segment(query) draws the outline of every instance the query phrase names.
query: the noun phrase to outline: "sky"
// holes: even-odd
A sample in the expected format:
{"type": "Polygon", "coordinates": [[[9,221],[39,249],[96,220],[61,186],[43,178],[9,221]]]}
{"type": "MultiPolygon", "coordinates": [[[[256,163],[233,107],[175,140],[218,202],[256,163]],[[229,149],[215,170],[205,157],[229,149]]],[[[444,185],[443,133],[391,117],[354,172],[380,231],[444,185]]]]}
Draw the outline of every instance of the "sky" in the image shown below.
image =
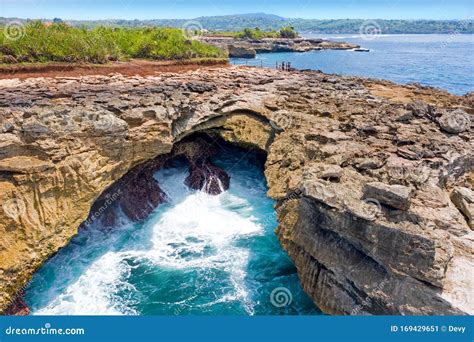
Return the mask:
{"type": "Polygon", "coordinates": [[[346,18],[377,19],[474,19],[474,0],[61,0],[0,0],[0,17],[38,18],[87,19],[144,19],[181,18],[188,19],[203,16],[208,16],[263,12],[293,18],[332,19],[346,18]]]}

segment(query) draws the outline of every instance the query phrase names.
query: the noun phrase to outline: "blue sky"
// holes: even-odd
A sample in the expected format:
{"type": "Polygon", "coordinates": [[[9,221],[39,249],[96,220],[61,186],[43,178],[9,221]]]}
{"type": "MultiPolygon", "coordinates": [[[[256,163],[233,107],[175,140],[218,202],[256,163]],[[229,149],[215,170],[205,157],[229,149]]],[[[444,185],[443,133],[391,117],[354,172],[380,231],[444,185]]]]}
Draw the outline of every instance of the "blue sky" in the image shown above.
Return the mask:
{"type": "Polygon", "coordinates": [[[331,0],[166,0],[40,0],[0,0],[0,16],[7,17],[36,18],[48,18],[59,17],[65,19],[110,19],[114,18],[133,19],[176,18],[192,18],[201,16],[263,12],[288,17],[325,19],[338,18],[350,18],[425,19],[472,19],[474,15],[474,0],[331,0]]]}

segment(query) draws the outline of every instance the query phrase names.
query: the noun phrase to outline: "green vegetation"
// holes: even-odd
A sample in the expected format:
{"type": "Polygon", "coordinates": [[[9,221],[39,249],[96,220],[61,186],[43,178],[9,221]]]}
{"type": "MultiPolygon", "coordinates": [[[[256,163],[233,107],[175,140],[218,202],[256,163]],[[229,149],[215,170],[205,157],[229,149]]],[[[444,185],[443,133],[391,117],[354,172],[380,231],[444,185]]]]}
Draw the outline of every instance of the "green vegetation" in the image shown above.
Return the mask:
{"type": "Polygon", "coordinates": [[[258,27],[254,29],[249,28],[245,28],[243,31],[233,33],[232,35],[239,38],[254,39],[273,38],[277,38],[279,34],[275,31],[264,31],[260,30],[258,27]]]}
{"type": "Polygon", "coordinates": [[[36,21],[26,24],[22,29],[22,33],[10,38],[7,33],[0,35],[0,60],[11,63],[20,62],[74,62],[105,63],[109,61],[124,60],[131,58],[139,58],[159,60],[178,60],[198,58],[218,58],[225,57],[225,53],[218,48],[186,37],[180,29],[170,28],[120,28],[98,27],[93,29],[75,28],[58,21],[46,27],[42,22],[36,21]]]}
{"type": "MultiPolygon", "coordinates": [[[[367,21],[359,19],[329,19],[325,20],[309,19],[291,19],[263,13],[256,13],[252,14],[201,17],[193,19],[201,24],[206,30],[226,32],[243,30],[249,27],[258,27],[263,31],[275,31],[284,26],[293,26],[298,32],[333,33],[359,33],[362,25],[367,21]]],[[[464,20],[384,20],[375,18],[370,22],[375,21],[383,34],[424,33],[474,33],[474,20],[470,19],[464,20]]],[[[67,21],[71,26],[92,28],[102,26],[139,28],[148,27],[171,27],[182,28],[190,19],[165,19],[143,20],[119,20],[67,21]]],[[[13,20],[26,21],[21,19],[9,18],[0,18],[0,26],[13,20]]],[[[61,21],[57,17],[55,21],[61,21]]]]}

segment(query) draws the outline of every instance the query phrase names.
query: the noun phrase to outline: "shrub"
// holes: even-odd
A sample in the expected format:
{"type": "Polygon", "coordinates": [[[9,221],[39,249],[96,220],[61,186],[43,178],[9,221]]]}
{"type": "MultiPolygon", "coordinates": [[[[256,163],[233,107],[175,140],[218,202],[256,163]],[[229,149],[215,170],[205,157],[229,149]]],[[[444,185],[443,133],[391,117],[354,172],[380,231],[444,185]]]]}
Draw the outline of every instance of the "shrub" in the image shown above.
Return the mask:
{"type": "Polygon", "coordinates": [[[282,38],[296,38],[298,37],[298,33],[293,27],[289,26],[288,26],[280,29],[279,36],[282,38]]]}
{"type": "Polygon", "coordinates": [[[55,22],[50,25],[46,25],[39,21],[27,23],[24,28],[24,34],[16,39],[9,39],[7,35],[0,35],[0,60],[13,60],[25,62],[76,62],[105,63],[111,60],[121,60],[131,58],[144,58],[160,60],[168,59],[217,58],[225,57],[225,53],[218,48],[195,40],[190,40],[185,37],[181,30],[172,28],[121,28],[99,27],[93,29],[73,28],[62,22],[55,22]]]}

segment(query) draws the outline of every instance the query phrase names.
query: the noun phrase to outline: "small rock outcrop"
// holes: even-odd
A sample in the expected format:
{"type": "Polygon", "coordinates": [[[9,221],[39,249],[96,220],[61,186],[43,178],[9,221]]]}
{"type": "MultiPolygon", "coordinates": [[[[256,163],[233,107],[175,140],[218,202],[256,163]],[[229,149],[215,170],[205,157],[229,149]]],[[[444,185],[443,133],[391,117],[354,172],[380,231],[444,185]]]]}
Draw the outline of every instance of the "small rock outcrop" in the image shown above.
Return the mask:
{"type": "Polygon", "coordinates": [[[0,312],[15,304],[17,294],[29,281],[36,269],[70,241],[80,227],[96,211],[103,212],[98,217],[108,222],[117,219],[107,213],[107,207],[118,205],[133,219],[142,219],[167,198],[153,179],[153,170],[162,165],[164,156],[185,156],[190,162],[189,186],[202,189],[211,178],[207,191],[217,194],[219,182],[226,188],[229,178],[212,163],[213,147],[188,138],[201,132],[247,149],[266,152],[265,174],[269,188],[268,195],[275,200],[279,225],[276,232],[281,244],[295,263],[303,288],[324,312],[332,314],[474,314],[474,280],[466,275],[474,273],[474,249],[472,223],[472,195],[473,164],[471,118],[474,113],[472,94],[463,97],[426,87],[309,72],[233,67],[227,67],[142,77],[126,77],[121,75],[1,80],[0,88],[0,312]],[[470,119],[450,120],[454,112],[470,119]]]}
{"type": "Polygon", "coordinates": [[[203,191],[212,195],[217,195],[228,189],[230,184],[230,178],[225,171],[218,167],[210,163],[204,162],[205,163],[195,164],[190,167],[189,174],[185,181],[186,185],[193,189],[203,191]]]}

